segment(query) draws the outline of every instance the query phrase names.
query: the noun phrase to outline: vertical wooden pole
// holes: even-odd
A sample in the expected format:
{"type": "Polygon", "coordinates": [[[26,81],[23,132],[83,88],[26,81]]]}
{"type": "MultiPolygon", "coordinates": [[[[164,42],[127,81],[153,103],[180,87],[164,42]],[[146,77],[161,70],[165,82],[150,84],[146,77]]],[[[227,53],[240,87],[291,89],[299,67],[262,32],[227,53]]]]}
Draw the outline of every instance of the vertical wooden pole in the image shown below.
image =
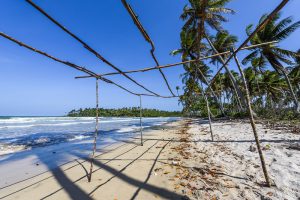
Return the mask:
{"type": "Polygon", "coordinates": [[[93,169],[93,164],[96,150],[97,146],[96,147],[97,143],[98,130],[99,116],[98,112],[99,108],[99,99],[98,84],[98,80],[96,77],[96,121],[94,137],[93,148],[93,150],[90,163],[90,171],[88,179],[89,182],[91,182],[92,175],[93,169]]]}
{"type": "Polygon", "coordinates": [[[206,101],[207,107],[208,116],[210,129],[211,137],[212,141],[214,141],[213,133],[211,119],[211,113],[209,105],[209,102],[207,98],[206,93],[204,96],[206,101]]]}
{"type": "MultiPolygon", "coordinates": [[[[248,88],[246,81],[245,76],[242,69],[239,61],[236,55],[234,55],[234,58],[240,72],[245,89],[246,93],[246,98],[249,115],[251,124],[255,139],[259,155],[262,167],[266,182],[267,186],[270,187],[271,185],[268,174],[264,158],[263,153],[261,149],[260,142],[258,136],[257,130],[253,114],[253,111],[251,105],[250,96],[248,88]]],[[[234,52],[234,49],[231,49],[232,53],[234,52]]]]}
{"type": "MultiPolygon", "coordinates": [[[[201,91],[203,96],[204,96],[206,103],[208,116],[210,129],[211,137],[212,141],[214,140],[212,127],[211,118],[211,113],[209,105],[209,102],[207,96],[203,91],[204,90],[201,91]]],[[[201,82],[201,86],[203,90],[203,87],[202,83],[201,82]]]]}
{"type": "Polygon", "coordinates": [[[142,119],[142,100],[141,95],[139,95],[140,105],[140,132],[141,142],[141,146],[143,146],[143,134],[142,119]]]}

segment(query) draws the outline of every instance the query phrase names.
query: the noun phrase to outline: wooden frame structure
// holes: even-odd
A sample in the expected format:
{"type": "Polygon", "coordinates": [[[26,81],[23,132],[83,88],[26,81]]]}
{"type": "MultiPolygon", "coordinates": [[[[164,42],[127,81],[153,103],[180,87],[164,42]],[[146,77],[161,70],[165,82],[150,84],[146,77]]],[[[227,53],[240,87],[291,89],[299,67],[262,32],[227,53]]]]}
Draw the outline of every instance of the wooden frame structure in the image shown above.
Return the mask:
{"type": "MultiPolygon", "coordinates": [[[[101,80],[107,83],[112,84],[127,92],[140,98],[140,122],[141,144],[143,146],[142,131],[142,107],[141,96],[149,96],[163,98],[176,98],[180,96],[174,94],[164,74],[160,69],[173,67],[206,59],[222,55],[229,54],[228,58],[210,81],[207,88],[209,88],[216,79],[216,78],[223,68],[233,59],[235,59],[242,77],[244,85],[244,87],[247,87],[246,81],[243,72],[236,55],[241,50],[249,49],[265,45],[269,45],[274,43],[277,41],[248,46],[247,45],[251,38],[267,24],[290,0],[282,0],[281,2],[258,26],[237,49],[230,51],[223,52],[193,60],[160,66],[154,54],[155,47],[152,41],[133,11],[129,4],[125,0],[121,0],[127,10],[144,37],[151,45],[151,54],[156,63],[155,67],[146,68],[128,71],[123,71],[107,60],[85,42],[62,25],[42,9],[30,0],[25,0],[27,2],[52,22],[82,45],[86,49],[100,60],[118,72],[102,74],[98,74],[86,68],[67,61],[61,60],[42,51],[34,48],[0,31],[0,36],[1,36],[15,43],[32,51],[42,55],[62,64],[66,65],[79,71],[83,72],[88,75],[75,78],[96,78],[96,123],[92,157],[91,158],[91,164],[89,177],[89,181],[91,181],[93,168],[93,161],[97,145],[98,125],[99,121],[98,116],[98,80],[101,80]],[[139,83],[126,74],[141,72],[144,72],[158,69],[163,77],[168,88],[172,94],[172,96],[166,96],[160,95],[139,83]],[[104,76],[121,75],[128,79],[135,84],[147,91],[149,93],[139,93],[133,92],[125,87],[110,80],[104,76]]],[[[263,171],[267,185],[267,186],[271,186],[263,155],[261,150],[260,145],[252,112],[251,103],[247,97],[247,101],[249,116],[260,158],[263,171]]],[[[206,97],[208,90],[202,94],[206,97]]],[[[209,105],[207,104],[209,115],[210,117],[209,105]]]]}

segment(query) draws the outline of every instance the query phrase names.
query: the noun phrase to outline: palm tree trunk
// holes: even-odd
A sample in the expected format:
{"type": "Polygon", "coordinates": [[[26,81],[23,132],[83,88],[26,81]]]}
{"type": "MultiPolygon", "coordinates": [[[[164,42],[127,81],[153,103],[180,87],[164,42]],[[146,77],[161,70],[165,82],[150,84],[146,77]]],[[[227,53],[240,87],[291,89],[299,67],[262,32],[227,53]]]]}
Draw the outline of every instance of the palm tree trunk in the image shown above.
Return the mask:
{"type": "MultiPolygon", "coordinates": [[[[256,143],[260,159],[262,167],[266,182],[267,186],[269,186],[270,188],[271,185],[268,174],[264,158],[261,148],[259,140],[255,122],[251,105],[250,97],[248,88],[243,70],[242,69],[238,59],[236,55],[234,55],[234,58],[239,70],[242,77],[243,82],[246,92],[246,97],[248,107],[248,111],[250,116],[250,120],[256,143]]],[[[232,54],[234,52],[233,48],[232,50],[232,54]]]]}
{"type": "Polygon", "coordinates": [[[298,100],[296,96],[293,88],[289,78],[285,70],[286,69],[283,69],[281,70],[288,85],[290,91],[292,95],[293,100],[295,105],[295,111],[298,113],[300,113],[300,105],[298,100]]]}
{"type": "Polygon", "coordinates": [[[97,142],[98,130],[98,121],[99,123],[98,116],[99,105],[98,101],[99,103],[98,87],[98,79],[96,79],[96,123],[94,136],[93,149],[92,155],[90,163],[90,172],[88,177],[88,181],[90,182],[92,177],[93,168],[93,164],[95,155],[97,142]]]}
{"type": "MultiPolygon", "coordinates": [[[[245,98],[243,94],[239,88],[237,83],[236,80],[233,75],[229,69],[227,65],[224,66],[226,70],[229,75],[230,79],[234,89],[235,93],[242,102],[243,106],[241,105],[239,106],[243,109],[241,110],[245,110],[244,108],[246,107],[246,103],[245,98]]],[[[205,37],[207,41],[215,53],[217,54],[219,53],[207,35],[205,33],[205,37]]],[[[221,57],[223,56],[218,56],[222,63],[223,64],[225,64],[225,62],[223,58],[221,57]]],[[[239,102],[240,104],[240,101],[239,102]]]]}

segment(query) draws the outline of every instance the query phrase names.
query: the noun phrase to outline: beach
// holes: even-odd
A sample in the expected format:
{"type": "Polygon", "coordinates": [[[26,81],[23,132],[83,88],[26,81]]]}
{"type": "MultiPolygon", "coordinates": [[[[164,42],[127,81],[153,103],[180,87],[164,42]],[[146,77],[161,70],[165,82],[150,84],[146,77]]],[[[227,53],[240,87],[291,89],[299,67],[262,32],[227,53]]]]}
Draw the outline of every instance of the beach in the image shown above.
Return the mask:
{"type": "MultiPolygon", "coordinates": [[[[212,141],[207,121],[198,119],[183,119],[178,121],[166,123],[144,131],[144,145],[140,146],[140,136],[136,135],[117,142],[98,145],[91,182],[88,182],[87,175],[90,165],[87,151],[92,147],[80,149],[85,145],[76,150],[70,150],[67,154],[72,154],[73,158],[64,163],[60,161],[59,167],[50,167],[48,171],[42,161],[37,156],[30,166],[17,162],[22,158],[17,158],[6,165],[5,169],[1,166],[1,180],[0,199],[135,199],[300,199],[300,154],[298,149],[300,140],[299,135],[288,130],[276,130],[262,124],[258,124],[258,130],[266,161],[267,167],[272,184],[270,188],[264,186],[264,179],[250,124],[246,121],[218,121],[213,123],[214,141],[212,141]],[[22,174],[25,170],[27,174],[22,174]]],[[[67,152],[53,152],[49,149],[47,159],[54,160],[58,154],[63,154],[67,152]]]]}

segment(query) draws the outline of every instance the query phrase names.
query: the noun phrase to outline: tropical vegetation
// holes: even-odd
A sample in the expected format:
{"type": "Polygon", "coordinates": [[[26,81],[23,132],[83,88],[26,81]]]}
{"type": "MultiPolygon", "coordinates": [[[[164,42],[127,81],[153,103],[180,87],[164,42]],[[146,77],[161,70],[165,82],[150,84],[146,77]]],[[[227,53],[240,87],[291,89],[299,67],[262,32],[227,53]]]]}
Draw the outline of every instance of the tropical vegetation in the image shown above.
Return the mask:
{"type": "MultiPolygon", "coordinates": [[[[183,89],[183,93],[180,97],[180,102],[183,106],[183,111],[186,115],[197,116],[208,116],[208,114],[215,116],[242,116],[248,113],[248,96],[254,113],[259,117],[263,117],[294,118],[299,117],[300,107],[299,101],[300,97],[300,49],[297,53],[293,50],[282,47],[281,42],[287,39],[300,25],[300,21],[295,22],[292,17],[283,18],[278,14],[267,23],[262,29],[258,31],[250,41],[248,45],[255,45],[268,42],[276,42],[246,50],[246,56],[241,58],[241,63],[237,60],[224,65],[230,54],[224,54],[208,59],[184,64],[185,73],[182,75],[183,89]],[[219,72],[214,78],[212,83],[212,78],[218,70],[219,72]],[[242,77],[245,76],[245,86],[242,77]],[[238,66],[242,68],[240,72],[238,66]]],[[[232,9],[228,7],[228,3],[232,0],[189,0],[189,4],[184,7],[181,18],[184,22],[180,35],[181,41],[181,47],[170,53],[173,55],[181,55],[182,61],[195,60],[202,57],[228,51],[233,51],[238,41],[238,37],[233,35],[227,30],[224,29],[224,23],[228,22],[227,17],[237,13],[232,9]]],[[[245,27],[245,31],[247,35],[251,35],[255,27],[266,19],[267,13],[260,18],[257,25],[251,24],[245,27]]]]}
{"type": "MultiPolygon", "coordinates": [[[[100,117],[139,117],[140,115],[140,111],[139,107],[124,107],[126,108],[115,109],[111,109],[99,108],[98,112],[100,117]]],[[[145,117],[178,117],[182,116],[182,113],[178,111],[165,111],[154,109],[148,109],[144,108],[143,110],[142,108],[142,116],[145,117]]],[[[96,115],[96,109],[94,108],[87,108],[83,109],[81,108],[77,110],[74,109],[67,114],[67,116],[72,117],[95,117],[96,115]]]]}

